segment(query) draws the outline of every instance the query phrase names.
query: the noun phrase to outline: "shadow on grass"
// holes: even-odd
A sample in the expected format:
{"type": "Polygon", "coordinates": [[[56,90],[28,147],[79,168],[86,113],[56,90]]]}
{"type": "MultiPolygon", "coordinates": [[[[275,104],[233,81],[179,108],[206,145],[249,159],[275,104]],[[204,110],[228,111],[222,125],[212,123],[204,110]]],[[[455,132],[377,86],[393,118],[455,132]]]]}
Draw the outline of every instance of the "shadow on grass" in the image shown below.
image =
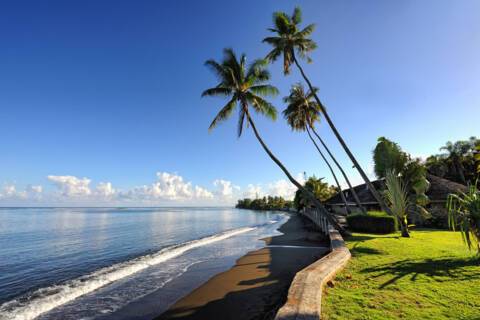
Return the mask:
{"type": "Polygon", "coordinates": [[[424,275],[437,282],[470,280],[475,279],[480,279],[480,275],[479,271],[464,269],[465,267],[476,266],[480,266],[480,261],[477,257],[464,259],[455,258],[429,259],[418,261],[403,260],[386,265],[368,268],[362,270],[363,273],[380,273],[372,277],[376,278],[387,275],[391,275],[394,277],[379,286],[382,289],[392,284],[405,277],[410,277],[410,281],[416,281],[419,275],[424,275]]]}
{"type": "Polygon", "coordinates": [[[350,250],[350,251],[353,256],[368,255],[378,255],[383,254],[383,252],[377,249],[365,247],[358,246],[358,244],[357,242],[350,250]]]}
{"type": "Polygon", "coordinates": [[[385,239],[399,239],[402,237],[395,235],[386,236],[382,235],[364,234],[357,234],[349,236],[348,235],[347,241],[357,242],[361,242],[371,240],[378,238],[385,239]]]}

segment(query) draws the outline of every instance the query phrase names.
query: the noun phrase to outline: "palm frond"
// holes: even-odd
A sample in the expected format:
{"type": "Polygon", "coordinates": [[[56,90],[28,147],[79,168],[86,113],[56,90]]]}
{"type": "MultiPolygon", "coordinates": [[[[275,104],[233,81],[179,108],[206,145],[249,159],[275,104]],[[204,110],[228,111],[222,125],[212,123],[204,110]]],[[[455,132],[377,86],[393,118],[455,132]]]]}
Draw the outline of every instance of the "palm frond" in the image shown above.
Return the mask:
{"type": "Polygon", "coordinates": [[[301,23],[302,19],[302,15],[301,10],[299,7],[295,7],[293,12],[291,20],[292,20],[292,23],[296,25],[301,23]]]}
{"type": "Polygon", "coordinates": [[[279,92],[277,88],[271,85],[258,85],[250,87],[250,91],[257,95],[266,96],[275,96],[279,94],[279,92]]]}
{"type": "Polygon", "coordinates": [[[213,87],[215,88],[210,88],[203,91],[201,96],[203,97],[208,96],[229,96],[232,92],[233,91],[229,88],[221,87],[213,87]]]}
{"type": "Polygon", "coordinates": [[[273,105],[262,98],[250,92],[249,91],[246,95],[247,100],[253,107],[255,111],[273,120],[276,120],[277,116],[277,111],[275,107],[273,105]]]}
{"type": "Polygon", "coordinates": [[[226,72],[223,66],[214,60],[213,59],[209,59],[204,63],[217,77],[220,81],[223,81],[226,75],[226,72]]]}
{"type": "Polygon", "coordinates": [[[234,110],[236,106],[237,98],[235,95],[220,111],[216,116],[212,122],[209,127],[209,131],[213,130],[220,123],[228,119],[234,110]]]}

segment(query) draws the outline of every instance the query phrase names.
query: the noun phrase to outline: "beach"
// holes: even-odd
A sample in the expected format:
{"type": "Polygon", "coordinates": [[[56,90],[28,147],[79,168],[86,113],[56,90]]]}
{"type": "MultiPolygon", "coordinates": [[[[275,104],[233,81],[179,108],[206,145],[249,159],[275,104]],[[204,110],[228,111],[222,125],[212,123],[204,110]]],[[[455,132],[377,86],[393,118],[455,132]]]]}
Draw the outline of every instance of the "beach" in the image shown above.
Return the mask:
{"type": "Polygon", "coordinates": [[[300,216],[292,215],[290,219],[277,230],[284,234],[264,239],[266,247],[248,253],[236,261],[235,265],[230,269],[215,276],[189,294],[177,301],[166,311],[157,317],[156,320],[177,319],[273,319],[277,311],[285,302],[288,289],[296,273],[320,258],[328,252],[328,244],[324,236],[315,230],[312,224],[300,216]]]}

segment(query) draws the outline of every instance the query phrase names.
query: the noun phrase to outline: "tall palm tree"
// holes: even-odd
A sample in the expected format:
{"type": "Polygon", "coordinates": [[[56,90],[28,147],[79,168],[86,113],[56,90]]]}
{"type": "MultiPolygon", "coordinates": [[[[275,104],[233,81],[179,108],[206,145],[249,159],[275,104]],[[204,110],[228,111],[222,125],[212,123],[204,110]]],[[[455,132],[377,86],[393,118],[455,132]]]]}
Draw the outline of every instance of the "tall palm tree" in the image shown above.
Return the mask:
{"type": "Polygon", "coordinates": [[[313,95],[318,89],[314,87],[314,91],[305,92],[303,87],[300,83],[293,86],[290,91],[290,95],[284,98],[284,102],[288,104],[286,109],[283,112],[285,118],[292,129],[298,131],[306,131],[308,135],[318,151],[320,155],[329,168],[339,189],[342,200],[346,207],[347,212],[349,212],[347,201],[332,167],[313,138],[310,132],[313,132],[337,167],[341,172],[351,191],[357,205],[362,211],[366,211],[362,206],[357,194],[353,188],[347,175],[326,144],[315,129],[314,125],[320,118],[320,106],[313,100],[313,95]]]}
{"type": "Polygon", "coordinates": [[[294,185],[308,196],[316,207],[324,212],[332,225],[338,229],[343,230],[334,217],[329,214],[319,200],[311,192],[306,189],[297,181],[293,177],[283,164],[279,160],[270,150],[264,142],[259,133],[255,125],[250,112],[250,106],[256,112],[273,120],[276,119],[277,112],[274,106],[262,97],[278,94],[278,90],[273,86],[267,83],[270,78],[270,74],[265,67],[268,63],[262,59],[256,60],[248,66],[246,64],[246,57],[243,53],[238,60],[237,57],[232,49],[224,49],[224,57],[221,63],[211,60],[207,60],[205,64],[208,67],[215,73],[219,81],[218,85],[203,92],[201,96],[224,96],[230,99],[213,120],[209,128],[211,130],[216,127],[219,123],[229,118],[238,105],[239,107],[238,136],[240,137],[243,130],[245,119],[252,128],[257,139],[265,151],[269,156],[280,168],[294,185]]]}
{"type": "Polygon", "coordinates": [[[298,85],[292,87],[289,96],[284,97],[284,102],[288,103],[287,107],[283,112],[284,117],[293,131],[306,131],[310,139],[319,153],[324,162],[325,162],[331,173],[337,186],[347,213],[350,212],[346,198],[342,191],[340,184],[332,167],[312,136],[310,132],[313,126],[314,121],[318,121],[319,113],[315,106],[310,104],[307,98],[302,86],[298,85]]]}
{"type": "Polygon", "coordinates": [[[297,54],[300,58],[307,59],[307,63],[312,60],[307,55],[316,48],[316,43],[308,37],[314,32],[315,24],[310,24],[300,30],[299,25],[302,21],[300,8],[296,7],[291,16],[283,12],[276,12],[273,17],[274,27],[267,29],[276,35],[271,37],[267,37],[262,41],[274,47],[266,56],[269,61],[273,62],[283,55],[283,65],[284,73],[289,74],[292,63],[296,65],[311,91],[314,92],[314,97],[331,129],[339,142],[367,185],[370,191],[383,209],[391,213],[385,202],[368,178],[364,171],[348,147],[333,123],[324,106],[315,92],[312,84],[306,75],[297,58],[297,54]]]}

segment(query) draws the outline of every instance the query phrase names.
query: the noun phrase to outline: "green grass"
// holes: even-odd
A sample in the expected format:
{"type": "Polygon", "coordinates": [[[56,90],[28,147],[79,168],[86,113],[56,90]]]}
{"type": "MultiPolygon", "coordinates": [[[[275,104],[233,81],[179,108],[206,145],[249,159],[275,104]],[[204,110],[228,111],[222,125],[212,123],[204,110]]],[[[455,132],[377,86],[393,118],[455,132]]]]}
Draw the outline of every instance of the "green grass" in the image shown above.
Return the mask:
{"type": "Polygon", "coordinates": [[[458,232],[423,230],[411,231],[411,238],[402,238],[396,234],[384,235],[354,234],[346,240],[353,257],[346,268],[337,275],[333,288],[326,288],[322,303],[322,319],[476,319],[480,319],[480,258],[472,251],[468,251],[458,232]]]}

